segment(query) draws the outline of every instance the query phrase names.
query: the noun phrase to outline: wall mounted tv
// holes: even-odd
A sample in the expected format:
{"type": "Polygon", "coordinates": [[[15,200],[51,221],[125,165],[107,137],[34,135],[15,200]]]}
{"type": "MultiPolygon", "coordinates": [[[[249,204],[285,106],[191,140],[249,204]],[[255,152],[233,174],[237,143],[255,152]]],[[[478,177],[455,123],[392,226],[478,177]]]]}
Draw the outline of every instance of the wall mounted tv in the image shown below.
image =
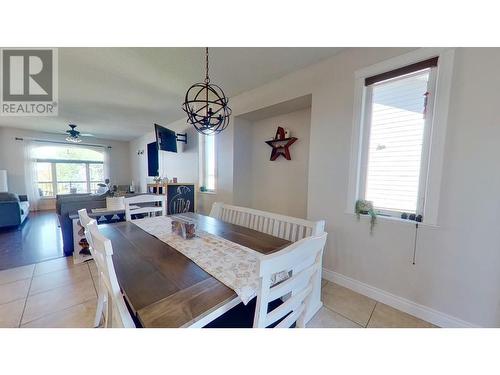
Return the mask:
{"type": "Polygon", "coordinates": [[[164,151],[177,152],[177,139],[176,132],[161,126],[155,123],[155,131],[158,148],[158,150],[164,151]]]}
{"type": "Polygon", "coordinates": [[[147,149],[148,171],[148,176],[153,177],[158,176],[159,174],[159,158],[157,144],[156,142],[152,142],[147,145],[147,149]]]}

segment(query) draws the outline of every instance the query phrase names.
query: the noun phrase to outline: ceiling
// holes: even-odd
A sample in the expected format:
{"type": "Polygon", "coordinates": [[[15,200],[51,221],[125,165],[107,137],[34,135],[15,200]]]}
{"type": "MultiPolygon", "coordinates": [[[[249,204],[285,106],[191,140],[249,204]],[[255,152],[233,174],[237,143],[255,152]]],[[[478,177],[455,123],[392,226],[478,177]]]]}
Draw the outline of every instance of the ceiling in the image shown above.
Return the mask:
{"type": "MultiPolygon", "coordinates": [[[[164,124],[183,118],[181,107],[186,90],[191,84],[204,80],[204,48],[59,48],[59,117],[0,117],[0,126],[6,126],[54,133],[66,131],[68,123],[76,123],[80,132],[89,133],[101,138],[120,140],[130,140],[152,130],[153,122],[164,124]]],[[[220,85],[230,97],[254,88],[338,53],[341,48],[210,48],[210,77],[212,82],[220,85]]]]}

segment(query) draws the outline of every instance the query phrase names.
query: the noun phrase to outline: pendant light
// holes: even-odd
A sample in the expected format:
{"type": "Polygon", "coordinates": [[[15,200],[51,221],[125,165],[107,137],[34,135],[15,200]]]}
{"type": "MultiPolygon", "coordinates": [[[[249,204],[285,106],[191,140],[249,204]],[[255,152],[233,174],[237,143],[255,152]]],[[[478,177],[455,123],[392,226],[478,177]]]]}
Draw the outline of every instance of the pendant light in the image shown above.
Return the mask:
{"type": "Polygon", "coordinates": [[[185,100],[182,106],[188,117],[187,122],[193,125],[198,132],[205,135],[211,135],[220,133],[228,126],[231,114],[231,110],[228,106],[228,99],[220,86],[210,83],[209,72],[209,52],[208,47],[205,49],[206,67],[206,73],[204,82],[196,83],[189,88],[185,96],[185,100]]]}

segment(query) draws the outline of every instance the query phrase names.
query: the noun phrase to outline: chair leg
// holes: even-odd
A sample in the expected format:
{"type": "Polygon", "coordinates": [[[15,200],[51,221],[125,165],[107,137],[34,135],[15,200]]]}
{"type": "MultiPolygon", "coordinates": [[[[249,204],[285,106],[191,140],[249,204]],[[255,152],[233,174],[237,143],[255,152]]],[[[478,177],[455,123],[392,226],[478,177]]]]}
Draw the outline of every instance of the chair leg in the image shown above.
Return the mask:
{"type": "Polygon", "coordinates": [[[107,299],[106,304],[107,306],[106,311],[107,311],[106,316],[106,323],[105,327],[108,328],[113,328],[113,305],[110,299],[107,299]]]}
{"type": "Polygon", "coordinates": [[[99,327],[103,314],[104,311],[105,297],[100,287],[98,291],[98,296],[96,312],[95,316],[94,325],[95,328],[99,327]]]}
{"type": "Polygon", "coordinates": [[[296,323],[296,327],[299,328],[305,328],[305,312],[303,312],[297,320],[296,323]]]}

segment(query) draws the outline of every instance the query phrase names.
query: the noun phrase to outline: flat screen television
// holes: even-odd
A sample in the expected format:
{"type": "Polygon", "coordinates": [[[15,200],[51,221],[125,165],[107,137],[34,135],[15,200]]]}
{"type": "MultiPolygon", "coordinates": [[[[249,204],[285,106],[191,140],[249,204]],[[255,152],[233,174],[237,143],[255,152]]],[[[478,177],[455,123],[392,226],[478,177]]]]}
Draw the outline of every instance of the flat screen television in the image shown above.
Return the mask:
{"type": "Polygon", "coordinates": [[[156,142],[152,142],[147,145],[148,170],[148,176],[154,177],[159,175],[159,161],[157,144],[156,142]]]}
{"type": "Polygon", "coordinates": [[[176,132],[161,126],[155,123],[155,131],[158,148],[158,150],[173,152],[177,152],[177,141],[176,132]]]}

